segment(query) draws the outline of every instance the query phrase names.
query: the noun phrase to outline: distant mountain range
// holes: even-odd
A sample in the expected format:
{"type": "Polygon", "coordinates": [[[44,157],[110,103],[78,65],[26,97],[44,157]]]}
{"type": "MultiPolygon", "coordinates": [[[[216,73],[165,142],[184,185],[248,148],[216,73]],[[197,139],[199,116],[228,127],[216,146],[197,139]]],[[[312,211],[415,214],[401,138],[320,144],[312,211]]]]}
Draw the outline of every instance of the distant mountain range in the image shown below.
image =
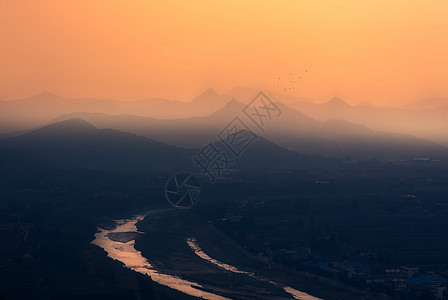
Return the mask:
{"type": "MultiPolygon", "coordinates": [[[[320,122],[282,104],[277,103],[283,114],[278,118],[266,123],[265,132],[258,132],[254,126],[250,128],[267,139],[287,149],[306,155],[319,155],[327,157],[361,159],[378,159],[382,160],[395,159],[411,159],[415,157],[422,157],[445,158],[448,154],[448,150],[440,145],[408,135],[381,132],[372,130],[364,126],[340,120],[332,120],[325,122],[320,122]]],[[[217,135],[234,117],[239,116],[244,120],[242,113],[245,105],[233,99],[223,108],[208,116],[184,119],[162,120],[132,115],[114,115],[83,113],[75,113],[61,116],[54,121],[59,122],[67,119],[78,118],[86,120],[99,128],[110,128],[130,132],[169,144],[183,147],[198,148],[215,139],[217,135]]],[[[245,122],[248,126],[252,125],[249,120],[245,122]]]]}
{"type": "MultiPolygon", "coordinates": [[[[433,142],[448,146],[448,118],[448,100],[441,98],[427,99],[402,107],[379,107],[363,102],[357,105],[350,105],[341,99],[336,98],[321,104],[311,103],[306,100],[267,92],[271,99],[276,100],[282,112],[280,117],[267,122],[265,131],[256,133],[284,148],[306,155],[319,155],[327,157],[358,159],[408,159],[419,157],[446,158],[447,149],[433,142]]],[[[212,89],[207,90],[189,102],[152,98],[126,102],[106,99],[69,99],[46,93],[22,100],[8,101],[0,101],[0,137],[11,137],[25,134],[38,127],[75,118],[82,119],[101,129],[111,129],[128,132],[167,144],[188,148],[198,148],[215,139],[218,133],[236,116],[245,117],[242,113],[245,106],[254,95],[256,90],[248,88],[235,88],[222,96],[212,89]],[[231,100],[231,96],[244,101],[231,100]]],[[[255,132],[257,128],[246,118],[246,122],[255,132]]]]}
{"type": "Polygon", "coordinates": [[[110,99],[96,99],[92,98],[80,99],[65,98],[46,92],[33,97],[19,100],[7,101],[0,101],[0,135],[5,135],[14,131],[27,130],[49,122],[61,115],[74,112],[82,112],[116,114],[124,114],[122,113],[165,119],[208,115],[223,107],[232,97],[225,95],[220,95],[212,89],[208,89],[190,101],[186,102],[156,98],[150,98],[132,101],[121,101],[110,99]]]}
{"type": "Polygon", "coordinates": [[[423,138],[448,146],[448,117],[448,99],[442,98],[425,99],[412,104],[399,107],[379,107],[364,103],[357,105],[351,105],[338,98],[335,98],[325,103],[318,104],[301,101],[289,104],[289,106],[319,121],[326,121],[334,119],[338,119],[360,124],[364,125],[372,129],[393,132],[409,134],[423,138]]]}
{"type": "Polygon", "coordinates": [[[431,98],[425,99],[406,105],[402,106],[403,108],[410,109],[420,110],[431,109],[436,109],[442,107],[447,107],[448,105],[448,100],[447,98],[435,97],[436,98],[431,98]]]}

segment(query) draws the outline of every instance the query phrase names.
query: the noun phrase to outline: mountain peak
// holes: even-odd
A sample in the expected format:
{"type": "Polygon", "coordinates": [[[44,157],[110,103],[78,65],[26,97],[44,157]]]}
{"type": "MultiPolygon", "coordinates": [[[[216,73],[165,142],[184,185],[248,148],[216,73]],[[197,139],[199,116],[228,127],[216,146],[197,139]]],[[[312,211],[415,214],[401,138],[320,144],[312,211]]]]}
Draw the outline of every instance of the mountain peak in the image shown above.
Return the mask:
{"type": "Polygon", "coordinates": [[[227,102],[223,108],[224,109],[228,109],[243,108],[243,104],[235,99],[236,98],[233,98],[227,102]]]}
{"type": "Polygon", "coordinates": [[[233,98],[227,102],[223,107],[212,114],[215,117],[221,117],[230,118],[237,115],[240,111],[241,113],[244,108],[244,105],[233,98]]]}
{"type": "Polygon", "coordinates": [[[218,94],[213,88],[209,88],[207,89],[202,93],[205,94],[209,93],[211,94],[218,95],[218,94]]]}
{"type": "Polygon", "coordinates": [[[215,98],[220,96],[213,88],[209,88],[194,98],[193,101],[198,101],[210,99],[215,99],[215,98]]]}
{"type": "Polygon", "coordinates": [[[70,119],[53,124],[54,125],[71,127],[86,128],[97,128],[88,122],[80,118],[72,118],[70,119]]]}
{"type": "Polygon", "coordinates": [[[47,91],[42,91],[40,94],[36,95],[33,97],[31,98],[42,98],[46,99],[51,98],[61,98],[61,97],[57,95],[47,91]]]}
{"type": "Polygon", "coordinates": [[[324,103],[324,104],[336,106],[336,105],[339,106],[346,106],[350,105],[338,97],[335,97],[333,98],[327,102],[324,103]]]}

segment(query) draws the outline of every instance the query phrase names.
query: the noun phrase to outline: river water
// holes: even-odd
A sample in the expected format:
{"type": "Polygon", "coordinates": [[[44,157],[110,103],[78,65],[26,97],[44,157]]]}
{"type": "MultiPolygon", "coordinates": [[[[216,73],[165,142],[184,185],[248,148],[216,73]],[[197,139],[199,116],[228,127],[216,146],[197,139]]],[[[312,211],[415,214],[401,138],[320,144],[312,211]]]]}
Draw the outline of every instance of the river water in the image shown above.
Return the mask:
{"type": "Polygon", "coordinates": [[[197,255],[203,259],[208,261],[221,268],[234,273],[244,274],[251,277],[271,284],[282,288],[288,293],[296,299],[305,300],[322,300],[319,298],[317,298],[308,294],[295,289],[289,286],[285,286],[279,283],[274,282],[266,278],[257,275],[251,272],[243,271],[233,266],[219,261],[211,257],[202,250],[198,244],[196,238],[188,238],[187,242],[190,247],[195,253],[197,255]]]}
{"type": "MultiPolygon", "coordinates": [[[[141,252],[135,249],[135,237],[143,233],[138,231],[136,224],[145,218],[148,214],[143,215],[139,215],[131,219],[116,220],[117,228],[109,230],[100,228],[91,244],[101,247],[108,255],[108,257],[123,263],[125,267],[150,277],[153,281],[192,296],[198,297],[211,300],[219,300],[230,299],[220,295],[201,290],[202,286],[200,284],[182,279],[178,277],[162,273],[155,269],[143,255],[141,252]],[[120,238],[114,238],[114,236],[120,236],[120,238]]],[[[208,256],[199,246],[195,238],[190,238],[186,241],[194,253],[203,259],[212,263],[220,268],[231,272],[243,274],[269,283],[281,287],[295,299],[306,300],[320,300],[320,299],[300,291],[296,290],[291,287],[272,282],[267,279],[258,276],[253,273],[240,270],[233,266],[221,262],[208,256]]]]}

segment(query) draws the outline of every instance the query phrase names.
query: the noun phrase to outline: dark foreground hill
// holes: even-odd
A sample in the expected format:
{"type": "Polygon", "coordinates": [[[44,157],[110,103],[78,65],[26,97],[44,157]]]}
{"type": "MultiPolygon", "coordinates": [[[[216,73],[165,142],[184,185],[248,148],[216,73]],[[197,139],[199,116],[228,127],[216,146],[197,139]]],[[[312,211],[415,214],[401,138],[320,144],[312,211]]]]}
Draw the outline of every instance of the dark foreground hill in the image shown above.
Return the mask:
{"type": "MultiPolygon", "coordinates": [[[[7,157],[5,163],[21,166],[44,165],[48,167],[101,170],[154,173],[159,172],[171,172],[189,170],[194,170],[193,157],[198,155],[202,148],[190,149],[167,145],[148,138],[125,132],[109,129],[100,129],[81,119],[70,119],[40,128],[20,136],[0,140],[0,147],[7,157]]],[[[230,165],[226,166],[221,164],[221,168],[258,169],[297,169],[313,167],[328,167],[337,163],[336,161],[314,156],[303,155],[283,148],[259,136],[255,136],[254,140],[239,157],[234,155],[226,149],[224,145],[216,140],[209,140],[225,154],[230,165]]]]}

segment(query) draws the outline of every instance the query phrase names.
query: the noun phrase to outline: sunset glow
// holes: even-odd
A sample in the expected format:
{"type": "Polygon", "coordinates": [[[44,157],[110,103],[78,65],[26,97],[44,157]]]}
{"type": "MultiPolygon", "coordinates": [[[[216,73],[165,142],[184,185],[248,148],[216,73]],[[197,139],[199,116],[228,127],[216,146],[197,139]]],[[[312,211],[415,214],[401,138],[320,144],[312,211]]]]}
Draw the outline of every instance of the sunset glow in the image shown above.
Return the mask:
{"type": "Polygon", "coordinates": [[[267,89],[321,102],[338,95],[350,103],[363,101],[391,105],[406,103],[426,97],[447,97],[448,54],[448,2],[444,1],[324,1],[152,1],[25,1],[21,0],[0,2],[0,100],[6,100],[27,97],[46,91],[68,97],[94,97],[123,99],[127,100],[148,97],[160,97],[188,100],[210,86],[224,93],[237,85],[267,89]]]}

